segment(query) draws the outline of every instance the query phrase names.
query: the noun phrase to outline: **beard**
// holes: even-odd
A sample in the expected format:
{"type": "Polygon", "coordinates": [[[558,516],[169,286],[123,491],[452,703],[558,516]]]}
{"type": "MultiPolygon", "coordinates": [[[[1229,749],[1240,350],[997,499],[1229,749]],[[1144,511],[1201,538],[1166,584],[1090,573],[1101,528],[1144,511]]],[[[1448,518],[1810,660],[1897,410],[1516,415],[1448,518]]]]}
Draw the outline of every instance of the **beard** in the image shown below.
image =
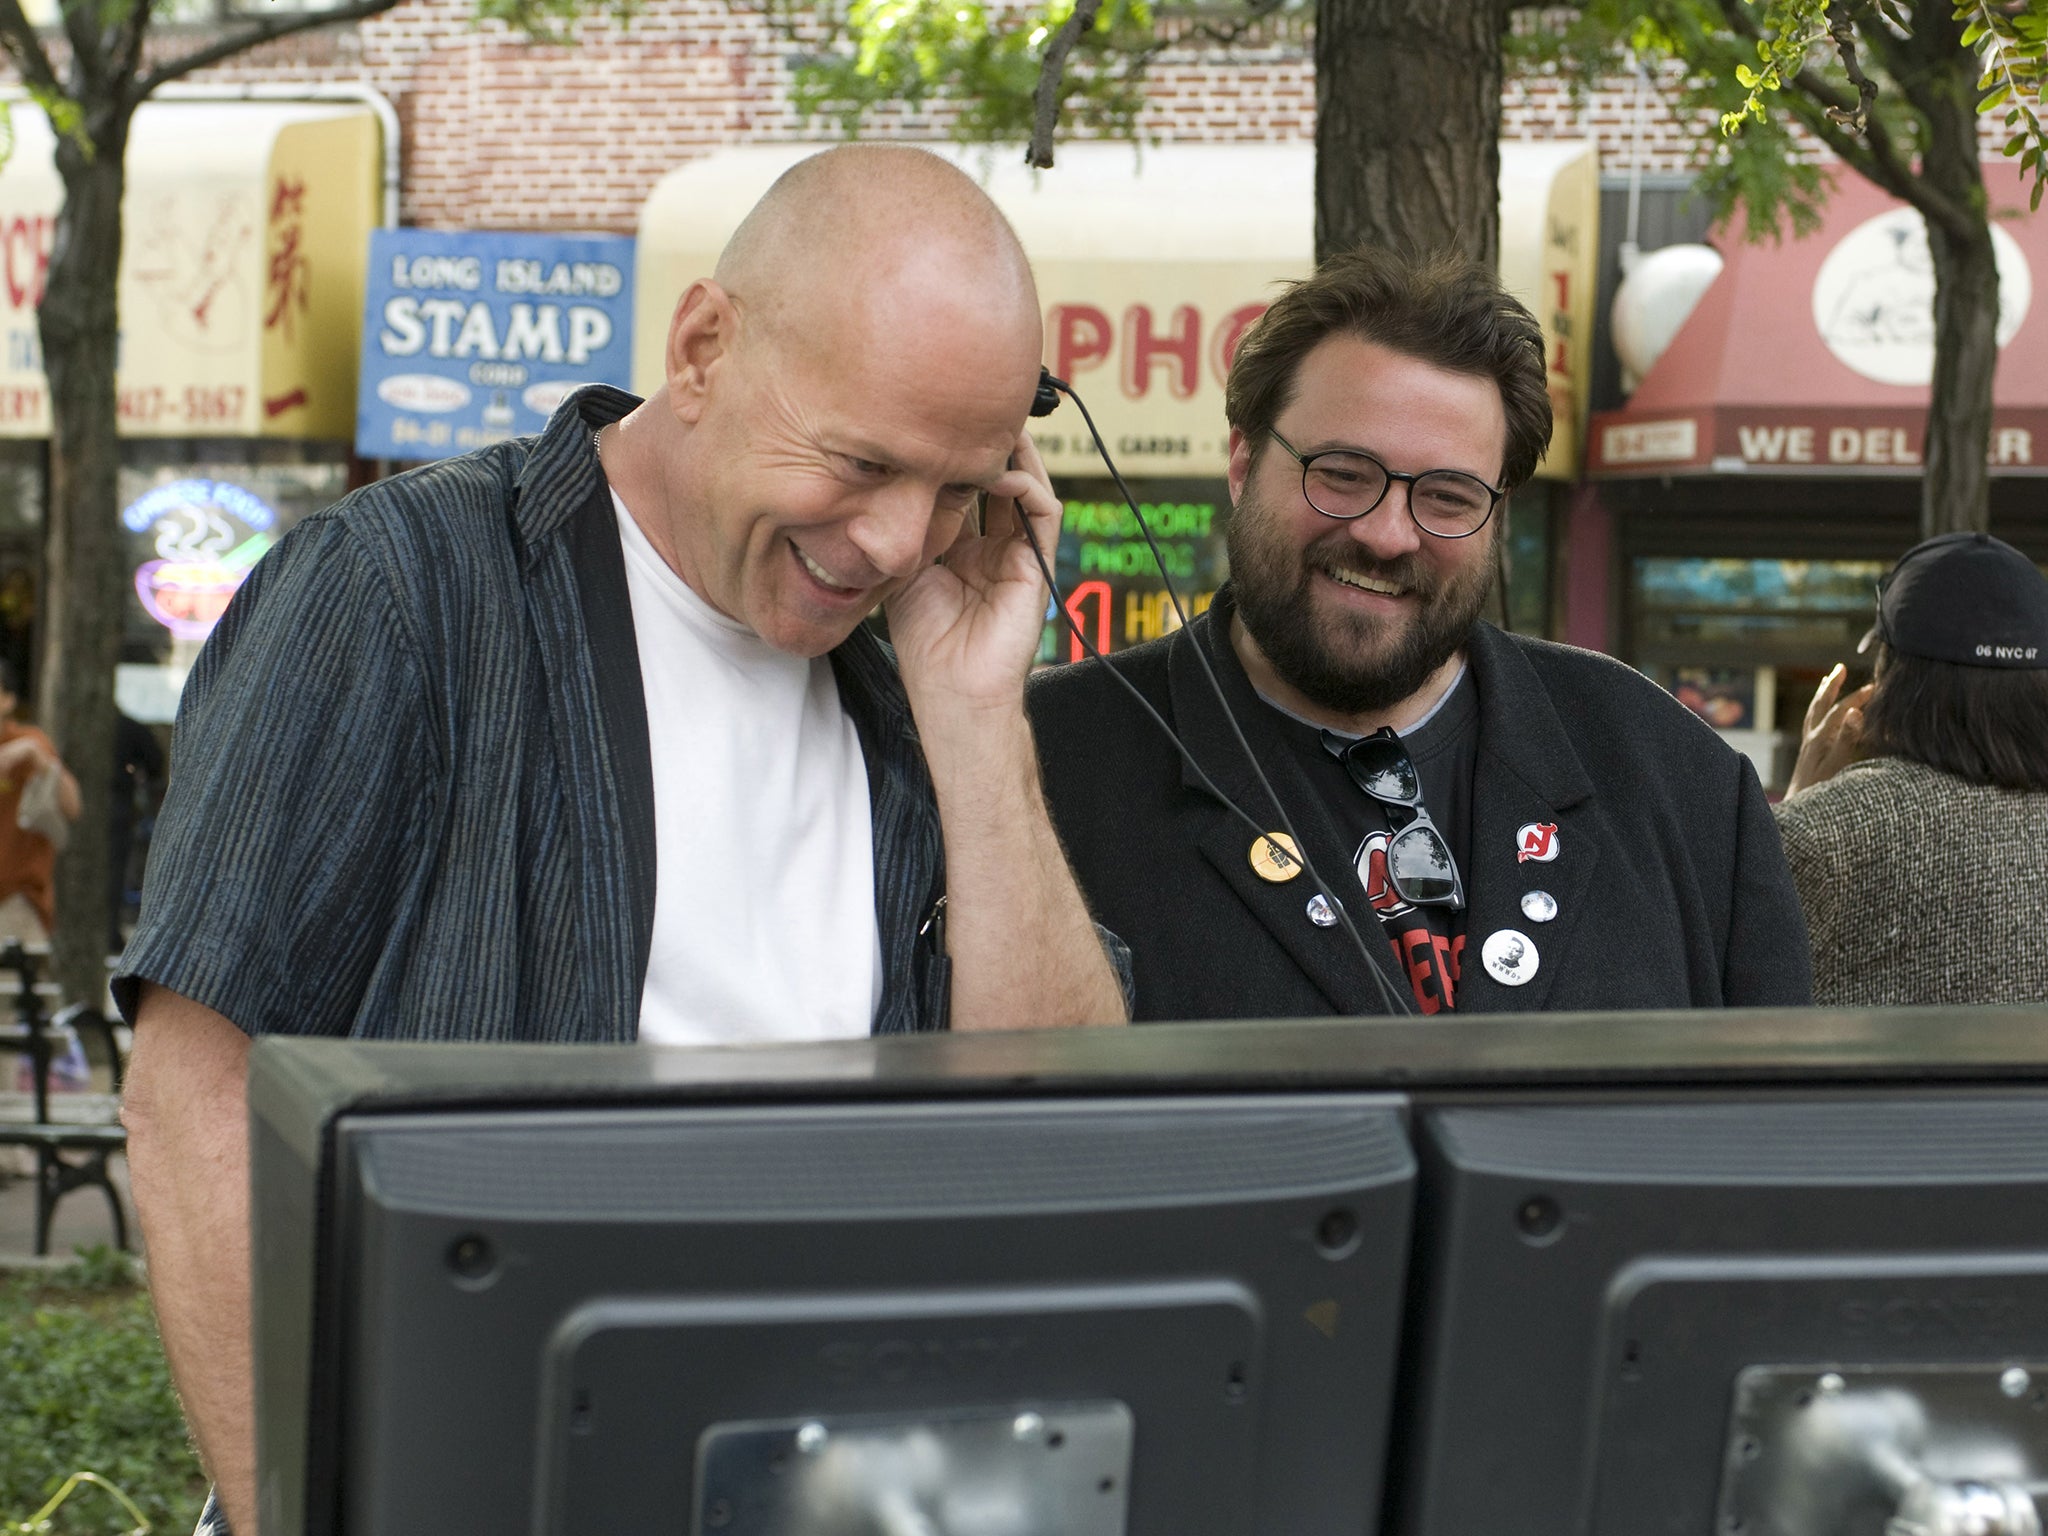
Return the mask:
{"type": "Polygon", "coordinates": [[[1246,488],[1225,529],[1231,586],[1240,621],[1280,677],[1318,706],[1350,716],[1385,711],[1414,695],[1467,642],[1483,610],[1493,580],[1492,527],[1485,534],[1488,556],[1446,576],[1413,554],[1386,563],[1370,557],[1340,524],[1306,547],[1294,543],[1246,488]],[[1319,572],[1336,570],[1394,584],[1416,594],[1415,612],[1405,627],[1318,601],[1319,572]]]}

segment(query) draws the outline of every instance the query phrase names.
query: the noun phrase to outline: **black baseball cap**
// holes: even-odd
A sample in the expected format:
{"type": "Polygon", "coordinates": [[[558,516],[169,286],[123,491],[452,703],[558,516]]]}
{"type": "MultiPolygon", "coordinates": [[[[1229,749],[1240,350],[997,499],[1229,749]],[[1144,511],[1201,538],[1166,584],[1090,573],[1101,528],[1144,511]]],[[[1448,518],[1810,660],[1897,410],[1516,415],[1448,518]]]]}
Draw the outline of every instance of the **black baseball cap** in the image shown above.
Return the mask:
{"type": "Polygon", "coordinates": [[[1877,621],[1857,649],[1864,652],[1879,638],[1901,654],[1971,666],[2028,669],[2048,668],[2048,578],[2018,549],[1985,533],[1960,532],[1937,536],[1910,549],[1879,584],[1877,621]]]}

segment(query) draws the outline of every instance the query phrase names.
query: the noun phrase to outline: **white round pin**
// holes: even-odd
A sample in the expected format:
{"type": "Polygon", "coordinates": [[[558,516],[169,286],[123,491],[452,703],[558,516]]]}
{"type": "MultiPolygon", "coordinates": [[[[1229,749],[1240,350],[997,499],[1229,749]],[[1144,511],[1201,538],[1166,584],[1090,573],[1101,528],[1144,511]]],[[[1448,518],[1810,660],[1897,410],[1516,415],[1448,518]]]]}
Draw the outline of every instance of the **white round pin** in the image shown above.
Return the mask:
{"type": "Polygon", "coordinates": [[[1307,915],[1314,924],[1320,927],[1332,927],[1338,922],[1337,914],[1328,899],[1319,892],[1309,899],[1306,906],[1307,915]]]}
{"type": "Polygon", "coordinates": [[[1482,962],[1488,974],[1503,985],[1520,986],[1532,979],[1539,969],[1540,959],[1536,946],[1528,936],[1516,930],[1502,929],[1489,936],[1482,947],[1482,962]]]}
{"type": "Polygon", "coordinates": [[[1552,921],[1558,913],[1558,904],[1550,893],[1540,890],[1534,890],[1527,893],[1521,898],[1520,907],[1524,916],[1532,922],[1541,924],[1552,921]]]}

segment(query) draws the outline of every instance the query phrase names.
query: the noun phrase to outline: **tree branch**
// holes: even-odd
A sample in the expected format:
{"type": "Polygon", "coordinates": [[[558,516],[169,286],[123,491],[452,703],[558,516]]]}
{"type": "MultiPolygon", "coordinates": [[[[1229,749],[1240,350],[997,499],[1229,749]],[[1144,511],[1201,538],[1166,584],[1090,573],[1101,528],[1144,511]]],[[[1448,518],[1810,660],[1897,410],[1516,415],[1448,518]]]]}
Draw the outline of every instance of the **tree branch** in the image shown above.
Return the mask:
{"type": "Polygon", "coordinates": [[[51,62],[40,41],[35,28],[26,17],[18,0],[0,0],[0,47],[16,65],[26,84],[56,96],[64,94],[51,62]]]}
{"type": "Polygon", "coordinates": [[[63,28],[71,47],[73,77],[82,80],[85,89],[77,93],[83,106],[86,101],[102,97],[107,80],[107,61],[104,55],[102,39],[90,13],[96,8],[95,0],[60,0],[59,9],[63,28]]]}
{"type": "Polygon", "coordinates": [[[1830,118],[1852,132],[1862,133],[1866,130],[1871,106],[1879,88],[1861,69],[1855,30],[1856,7],[1844,5],[1830,13],[1828,29],[1847,75],[1857,92],[1857,105],[1851,110],[1829,109],[1830,118]]]}
{"type": "Polygon", "coordinates": [[[1034,92],[1034,128],[1026,154],[1026,164],[1042,170],[1054,165],[1053,136],[1063,95],[1064,76],[1067,56],[1078,39],[1093,23],[1100,9],[1101,0],[1078,0],[1074,10],[1048,43],[1034,92]]]}
{"type": "MultiPolygon", "coordinates": [[[[1855,113],[1857,105],[1816,70],[1805,67],[1787,83],[1782,95],[1785,106],[1853,171],[1964,238],[1975,223],[1966,210],[1924,184],[1901,156],[1891,135],[1879,118],[1868,116],[1860,136],[1842,127],[1842,117],[1855,113]]],[[[1754,41],[1761,38],[1743,0],[1716,0],[1731,30],[1754,41]]]]}
{"type": "Polygon", "coordinates": [[[133,82],[140,71],[144,43],[149,27],[155,0],[131,0],[129,11],[122,23],[113,48],[116,78],[133,82]]]}
{"type": "MultiPolygon", "coordinates": [[[[1191,19],[1188,25],[1188,33],[1224,47],[1232,46],[1259,25],[1269,19],[1283,7],[1287,0],[1248,0],[1243,17],[1219,26],[1197,18],[1191,19]]],[[[1167,46],[1163,39],[1159,47],[1167,46]]]]}
{"type": "Polygon", "coordinates": [[[133,96],[139,101],[163,84],[267,42],[320,27],[367,19],[393,9],[399,0],[360,0],[356,3],[321,12],[303,13],[260,21],[156,68],[136,83],[133,96]]]}

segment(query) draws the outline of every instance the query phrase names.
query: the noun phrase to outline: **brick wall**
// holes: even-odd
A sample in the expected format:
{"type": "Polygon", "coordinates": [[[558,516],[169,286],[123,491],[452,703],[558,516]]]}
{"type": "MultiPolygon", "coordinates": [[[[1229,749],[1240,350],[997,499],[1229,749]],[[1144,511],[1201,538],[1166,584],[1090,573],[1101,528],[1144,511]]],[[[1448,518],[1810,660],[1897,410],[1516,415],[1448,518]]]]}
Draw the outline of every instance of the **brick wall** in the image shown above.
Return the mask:
{"type": "MultiPolygon", "coordinates": [[[[425,227],[632,231],[647,191],[666,170],[725,143],[837,137],[832,120],[801,121],[789,102],[786,58],[793,47],[758,16],[717,0],[649,0],[629,23],[600,18],[580,25],[578,46],[531,44],[495,24],[472,24],[472,0],[409,0],[361,25],[286,39],[191,78],[203,82],[355,81],[379,89],[399,110],[403,137],[403,221],[425,227]]],[[[1314,77],[1302,26],[1281,20],[1225,45],[1188,40],[1165,51],[1154,65],[1141,132],[1160,141],[1287,141],[1313,138],[1314,77]]],[[[1683,173],[1715,135],[1714,123],[1676,121],[1655,94],[1627,80],[1574,101],[1554,77],[1511,82],[1504,93],[1504,133],[1517,139],[1595,138],[1605,168],[1683,173]]],[[[953,115],[944,107],[872,114],[866,131],[875,137],[945,138],[953,115]]],[[[153,52],[175,54],[197,35],[161,32],[153,52]]],[[[1987,153],[2003,139],[1987,126],[1987,153]]]]}

